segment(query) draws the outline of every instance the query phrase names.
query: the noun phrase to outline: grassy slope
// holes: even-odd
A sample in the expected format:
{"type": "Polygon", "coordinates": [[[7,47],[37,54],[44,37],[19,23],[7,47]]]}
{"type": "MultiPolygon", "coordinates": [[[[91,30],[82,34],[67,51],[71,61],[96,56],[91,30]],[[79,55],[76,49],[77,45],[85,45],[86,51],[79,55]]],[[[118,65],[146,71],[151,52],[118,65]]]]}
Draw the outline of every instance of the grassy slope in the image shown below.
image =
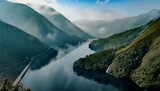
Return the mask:
{"type": "Polygon", "coordinates": [[[160,34],[159,28],[160,24],[160,19],[158,19],[158,20],[152,23],[147,27],[149,28],[146,28],[144,33],[138,38],[129,45],[122,49],[121,52],[117,52],[119,53],[117,57],[113,60],[113,62],[111,66],[110,73],[118,77],[128,77],[132,72],[134,70],[139,66],[144,55],[148,52],[150,47],[153,42],[160,34]]]}
{"type": "Polygon", "coordinates": [[[136,37],[140,35],[139,34],[145,27],[146,26],[142,26],[137,28],[129,30],[128,30],[124,32],[117,34],[114,35],[107,38],[96,40],[92,42],[89,46],[92,50],[100,51],[106,49],[104,50],[112,49],[128,45],[129,44],[136,38],[138,38],[136,37]]]}
{"type": "MultiPolygon", "coordinates": [[[[160,33],[160,19],[157,19],[157,20],[150,22],[145,29],[141,34],[141,35],[136,38],[132,43],[124,48],[118,50],[117,52],[115,51],[112,52],[108,50],[96,53],[81,59],[75,62],[74,67],[76,67],[94,70],[99,70],[99,68],[104,67],[104,68],[108,66],[110,62],[112,62],[109,71],[109,73],[117,77],[122,78],[130,78],[140,86],[146,88],[159,88],[160,86],[160,60],[159,54],[160,55],[159,47],[160,43],[159,44],[160,38],[159,39],[160,33]],[[111,58],[111,60],[109,59],[111,54],[115,55],[111,58]],[[105,60],[103,59],[106,58],[105,60]]],[[[105,70],[101,70],[99,71],[103,71],[105,70]]]]}
{"type": "Polygon", "coordinates": [[[74,67],[78,67],[81,68],[89,70],[87,69],[89,69],[101,71],[106,71],[106,70],[116,56],[116,50],[121,48],[122,47],[123,47],[128,44],[136,38],[139,34],[145,27],[146,26],[140,26],[142,27],[137,27],[139,28],[129,30],[122,33],[116,34],[108,38],[98,40],[94,41],[90,44],[90,48],[91,46],[95,51],[95,48],[92,47],[97,47],[101,49],[96,49],[97,50],[101,50],[103,49],[103,51],[98,52],[94,54],[87,56],[84,58],[79,59],[79,60],[74,63],[74,67]],[[101,48],[103,47],[101,46],[105,46],[105,48],[101,48]],[[105,49],[107,50],[104,50],[105,49]]]}
{"type": "MultiPolygon", "coordinates": [[[[154,40],[155,42],[158,40],[157,37],[160,36],[160,19],[157,20],[152,22],[151,22],[147,28],[145,30],[142,35],[133,42],[128,46],[117,52],[119,53],[117,57],[114,59],[112,63],[109,71],[110,73],[111,74],[117,77],[123,78],[127,78],[131,75],[132,80],[136,82],[139,86],[143,87],[148,88],[151,86],[155,86],[157,88],[158,83],[160,82],[155,80],[159,80],[159,74],[160,72],[158,71],[159,69],[158,64],[159,66],[159,58],[157,54],[159,54],[158,50],[157,52],[156,52],[151,49],[154,47],[154,40]],[[146,63],[146,58],[147,54],[149,56],[154,56],[151,58],[152,60],[151,64],[149,61],[147,62],[146,63]],[[153,75],[156,73],[156,76],[153,75]],[[149,64],[150,63],[150,65],[146,65],[149,64]]],[[[156,46],[159,46],[157,43],[156,46]]]]}
{"type": "Polygon", "coordinates": [[[150,48],[148,53],[143,57],[142,62],[139,68],[135,70],[131,76],[132,80],[133,80],[142,87],[153,88],[157,87],[160,88],[160,37],[158,37],[154,42],[150,48]]]}

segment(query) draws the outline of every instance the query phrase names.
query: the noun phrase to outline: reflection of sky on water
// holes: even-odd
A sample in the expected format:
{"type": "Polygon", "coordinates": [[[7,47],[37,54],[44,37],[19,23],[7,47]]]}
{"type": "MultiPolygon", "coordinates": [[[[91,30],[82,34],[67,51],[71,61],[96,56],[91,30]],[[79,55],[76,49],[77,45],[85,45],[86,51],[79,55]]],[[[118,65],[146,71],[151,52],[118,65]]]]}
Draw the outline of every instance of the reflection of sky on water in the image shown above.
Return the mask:
{"type": "Polygon", "coordinates": [[[73,51],[69,53],[65,56],[62,58],[55,61],[53,61],[48,65],[38,70],[33,71],[29,71],[26,75],[23,80],[24,85],[29,87],[33,90],[31,91],[118,91],[113,86],[109,85],[105,85],[99,84],[96,82],[86,79],[82,77],[78,77],[73,71],[73,64],[75,60],[77,60],[82,57],[85,57],[86,55],[94,53],[95,52],[91,51],[88,47],[89,43],[89,41],[73,51]]]}

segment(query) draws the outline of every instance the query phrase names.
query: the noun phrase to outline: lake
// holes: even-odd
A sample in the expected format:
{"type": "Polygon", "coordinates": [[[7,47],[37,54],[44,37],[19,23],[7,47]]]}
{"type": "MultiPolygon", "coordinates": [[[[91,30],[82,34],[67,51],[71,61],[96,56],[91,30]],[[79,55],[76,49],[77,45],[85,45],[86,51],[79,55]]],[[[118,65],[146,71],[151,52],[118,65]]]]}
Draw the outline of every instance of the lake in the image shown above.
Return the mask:
{"type": "Polygon", "coordinates": [[[133,84],[127,81],[124,81],[120,79],[118,79],[106,73],[89,72],[81,70],[77,70],[77,72],[73,72],[76,70],[73,70],[73,63],[80,58],[84,57],[87,55],[92,54],[95,52],[89,49],[89,43],[91,42],[86,42],[74,50],[70,52],[61,58],[57,59],[58,60],[53,59],[49,64],[45,66],[40,69],[33,70],[29,70],[23,79],[22,82],[25,86],[31,88],[32,91],[130,91],[140,89],[133,84]]]}

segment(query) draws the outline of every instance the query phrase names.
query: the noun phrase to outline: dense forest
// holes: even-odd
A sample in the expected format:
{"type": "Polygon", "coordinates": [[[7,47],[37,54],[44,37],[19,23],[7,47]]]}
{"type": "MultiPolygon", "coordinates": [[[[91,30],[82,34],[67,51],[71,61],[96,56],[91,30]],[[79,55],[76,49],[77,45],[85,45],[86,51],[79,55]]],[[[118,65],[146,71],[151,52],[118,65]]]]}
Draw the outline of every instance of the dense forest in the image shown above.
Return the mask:
{"type": "MultiPolygon", "coordinates": [[[[132,80],[141,87],[144,88],[151,89],[153,90],[160,89],[160,56],[159,58],[160,53],[159,48],[160,50],[160,17],[159,19],[152,21],[146,25],[144,25],[148,27],[144,28],[140,28],[145,30],[142,30],[132,29],[135,31],[141,31],[137,37],[129,39],[131,41],[128,45],[124,46],[123,43],[125,42],[120,42],[123,44],[119,47],[121,48],[113,47],[111,50],[109,45],[109,50],[105,50],[91,55],[84,58],[82,58],[75,62],[73,67],[76,68],[90,69],[91,70],[101,71],[105,72],[109,66],[109,68],[108,73],[118,78],[128,78],[132,80]],[[117,50],[114,49],[116,48],[117,50]]],[[[98,42],[105,45],[108,44],[109,40],[112,40],[112,42],[121,40],[128,41],[128,38],[124,36],[127,31],[126,32],[120,34],[114,35],[108,38],[105,39],[108,41],[96,40],[97,44],[98,42]],[[123,36],[124,39],[120,39],[120,35],[123,36]],[[117,36],[118,38],[115,37],[117,36]]],[[[100,49],[100,50],[104,49],[108,49],[106,48],[108,47],[100,49]]],[[[130,30],[127,32],[129,32],[134,31],[130,30]]],[[[94,40],[93,45],[95,42],[94,40]]]]}

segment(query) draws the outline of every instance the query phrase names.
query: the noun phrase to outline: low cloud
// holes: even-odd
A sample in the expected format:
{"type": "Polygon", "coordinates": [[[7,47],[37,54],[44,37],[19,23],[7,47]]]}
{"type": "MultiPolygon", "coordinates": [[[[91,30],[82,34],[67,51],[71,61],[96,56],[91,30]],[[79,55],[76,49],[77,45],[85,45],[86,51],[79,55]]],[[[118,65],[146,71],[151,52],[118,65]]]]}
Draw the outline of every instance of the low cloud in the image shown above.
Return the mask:
{"type": "MultiPolygon", "coordinates": [[[[61,13],[67,18],[73,22],[75,21],[82,20],[112,20],[116,18],[119,18],[123,15],[116,12],[112,11],[111,11],[105,8],[106,7],[102,8],[93,8],[95,9],[86,6],[80,5],[78,4],[80,2],[77,0],[74,1],[78,3],[76,4],[78,5],[75,6],[64,4],[59,3],[58,0],[8,0],[11,1],[27,4],[28,3],[33,3],[45,5],[52,7],[56,10],[61,13]]],[[[110,1],[108,0],[99,0],[95,1],[98,4],[107,3],[110,1]]]]}
{"type": "Polygon", "coordinates": [[[103,35],[104,33],[105,35],[107,31],[106,27],[102,27],[98,30],[99,32],[99,33],[103,35]]]}
{"type": "Polygon", "coordinates": [[[96,0],[96,4],[102,4],[109,3],[109,0],[96,0]]]}
{"type": "Polygon", "coordinates": [[[54,34],[48,33],[46,37],[48,37],[46,38],[52,41],[56,40],[56,39],[58,35],[57,33],[52,33],[54,34]]]}
{"type": "Polygon", "coordinates": [[[118,18],[122,18],[124,15],[120,13],[104,8],[102,9],[91,9],[85,8],[80,10],[82,11],[79,13],[82,13],[82,17],[83,16],[87,19],[83,19],[80,20],[85,20],[88,19],[86,20],[106,20],[110,21],[118,18]],[[96,12],[93,12],[94,11],[96,12]]]}

